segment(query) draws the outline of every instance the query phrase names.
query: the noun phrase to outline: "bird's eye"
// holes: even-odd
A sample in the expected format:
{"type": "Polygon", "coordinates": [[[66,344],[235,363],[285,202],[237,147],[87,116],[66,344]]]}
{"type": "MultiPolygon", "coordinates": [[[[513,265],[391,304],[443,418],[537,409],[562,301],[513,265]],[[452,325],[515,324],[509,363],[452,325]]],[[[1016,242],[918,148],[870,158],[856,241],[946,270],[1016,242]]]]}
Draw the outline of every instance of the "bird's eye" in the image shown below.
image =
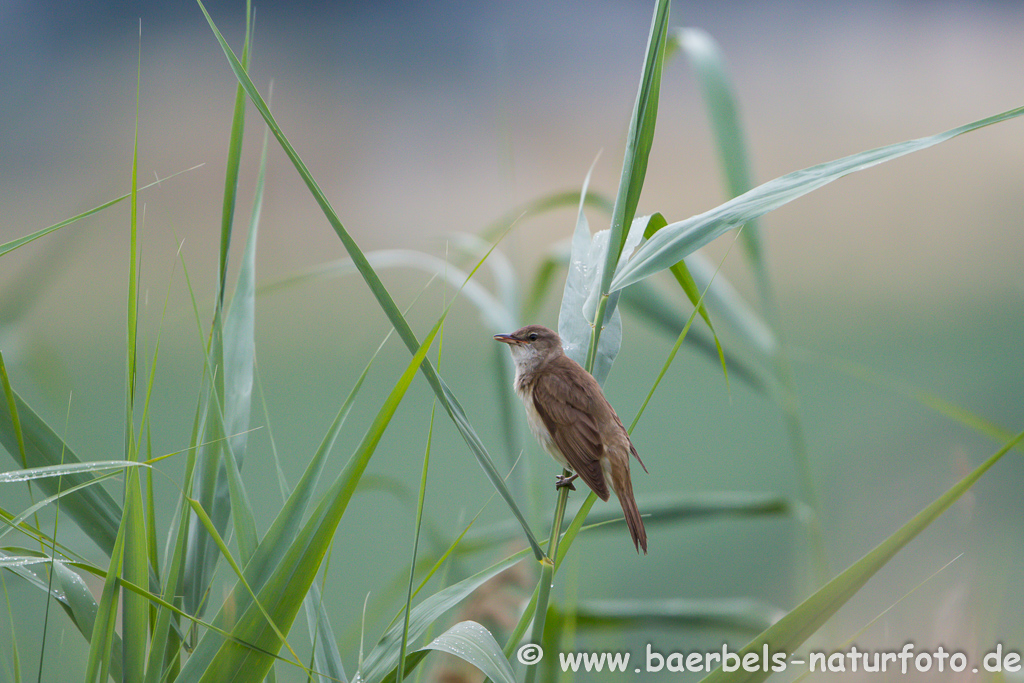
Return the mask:
{"type": "Polygon", "coordinates": [[[532,341],[536,340],[538,338],[538,334],[534,332],[529,334],[529,339],[532,341]]]}

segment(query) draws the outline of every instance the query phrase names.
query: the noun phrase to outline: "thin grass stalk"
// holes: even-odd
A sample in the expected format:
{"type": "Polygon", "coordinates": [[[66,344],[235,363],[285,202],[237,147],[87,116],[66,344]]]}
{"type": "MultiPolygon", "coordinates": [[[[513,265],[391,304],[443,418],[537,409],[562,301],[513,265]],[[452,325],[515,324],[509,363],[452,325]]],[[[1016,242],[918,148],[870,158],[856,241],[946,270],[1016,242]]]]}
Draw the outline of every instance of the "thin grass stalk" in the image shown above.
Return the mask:
{"type": "Polygon", "coordinates": [[[412,600],[417,556],[421,530],[430,457],[434,421],[436,406],[436,400],[432,406],[428,430],[427,443],[424,458],[417,504],[414,535],[404,619],[403,630],[396,680],[404,681],[404,666],[407,652],[412,600]]]}

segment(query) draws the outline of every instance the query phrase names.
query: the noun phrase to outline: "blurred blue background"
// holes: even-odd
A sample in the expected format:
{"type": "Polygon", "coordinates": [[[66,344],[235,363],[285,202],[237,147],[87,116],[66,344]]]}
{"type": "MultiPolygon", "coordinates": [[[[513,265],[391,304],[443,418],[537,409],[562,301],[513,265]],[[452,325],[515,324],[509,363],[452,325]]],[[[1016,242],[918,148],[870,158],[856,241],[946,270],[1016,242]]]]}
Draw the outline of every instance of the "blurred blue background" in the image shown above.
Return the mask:
{"type": "MultiPolygon", "coordinates": [[[[257,2],[253,75],[280,123],[362,249],[413,248],[445,256],[447,234],[478,231],[522,203],[556,190],[576,190],[601,149],[590,188],[613,197],[650,19],[650,3],[606,0],[594,3],[257,2]]],[[[180,246],[207,327],[214,288],[225,158],[236,82],[197,5],[153,2],[64,3],[3,1],[0,6],[0,240],[5,243],[129,191],[141,18],[140,184],[203,164],[140,195],[144,340],[150,352],[162,327],[152,429],[157,453],[186,447],[202,365],[202,342],[176,254],[180,246]]],[[[788,340],[802,349],[864,364],[888,377],[943,397],[1014,432],[1022,426],[1024,277],[1023,124],[1013,120],[839,181],[768,216],[763,225],[788,340]]],[[[884,144],[931,134],[1023,104],[1024,8],[1020,3],[676,2],[671,25],[702,27],[719,41],[732,69],[758,180],[884,144]]],[[[121,204],[4,257],[0,272],[0,343],[15,386],[87,460],[121,456],[128,210],[121,204]]],[[[846,377],[820,363],[796,362],[796,375],[832,569],[848,566],[1000,446],[900,394],[846,377]]],[[[1016,450],[874,579],[829,626],[825,643],[840,643],[948,562],[960,558],[885,615],[857,641],[891,650],[912,638],[922,649],[940,643],[982,655],[994,643],[1022,644],[1022,459],[1016,450]]],[[[681,491],[772,491],[798,495],[797,478],[776,407],[734,379],[728,390],[718,369],[697,353],[683,351],[634,434],[652,476],[634,476],[639,497],[681,491]]],[[[804,527],[790,517],[653,528],[650,557],[638,559],[618,528],[583,538],[570,571],[578,598],[755,597],[789,609],[807,593],[804,527]]],[[[388,325],[361,280],[348,276],[269,295],[258,300],[257,351],[278,450],[294,482],[388,325]]],[[[655,145],[639,210],[679,220],[724,200],[702,103],[686,64],[677,56],[665,69],[655,145]]],[[[330,609],[339,635],[359,623],[364,596],[398,573],[410,545],[413,512],[388,494],[357,496],[340,528],[329,581],[339,592],[330,609]]],[[[281,150],[271,141],[257,269],[264,284],[346,254],[281,150]]],[[[502,451],[490,334],[471,306],[459,305],[447,325],[441,369],[497,459],[502,451]]],[[[448,423],[439,426],[427,512],[446,533],[460,528],[486,500],[488,483],[448,423]]],[[[608,396],[628,423],[673,343],[626,315],[623,351],[607,383],[608,396]]],[[[370,472],[417,484],[431,396],[418,380],[372,462],[370,472]]],[[[572,209],[517,224],[501,246],[526,288],[547,248],[572,234],[572,209]]],[[[337,473],[409,355],[392,340],[334,452],[337,473]]],[[[254,433],[246,473],[264,530],[278,506],[267,431],[254,433]]],[[[255,183],[262,124],[250,109],[237,225],[244,226],[255,183]]],[[[213,0],[206,6],[237,50],[242,42],[244,3],[213,0]]],[[[664,650],[711,646],[719,635],[653,631],[622,642],[653,641],[664,650]]],[[[37,592],[8,580],[29,643],[43,603],[37,592]]],[[[528,441],[543,526],[554,498],[545,489],[556,468],[528,441]]],[[[386,271],[383,278],[404,308],[427,281],[421,273],[386,271]]],[[[410,313],[418,330],[428,329],[450,293],[435,284],[410,313]]],[[[755,305],[757,294],[737,249],[722,270],[755,305]]],[[[69,632],[53,655],[80,662],[82,639],[69,632]]],[[[538,321],[555,327],[561,275],[538,321]]],[[[19,510],[28,497],[21,490],[0,492],[7,510],[19,510]]],[[[484,520],[505,520],[505,508],[492,501],[484,520]]],[[[706,250],[715,260],[725,257],[729,236],[706,250]]],[[[167,507],[177,494],[174,485],[158,478],[167,507]]],[[[163,469],[180,480],[180,462],[163,469]]]]}

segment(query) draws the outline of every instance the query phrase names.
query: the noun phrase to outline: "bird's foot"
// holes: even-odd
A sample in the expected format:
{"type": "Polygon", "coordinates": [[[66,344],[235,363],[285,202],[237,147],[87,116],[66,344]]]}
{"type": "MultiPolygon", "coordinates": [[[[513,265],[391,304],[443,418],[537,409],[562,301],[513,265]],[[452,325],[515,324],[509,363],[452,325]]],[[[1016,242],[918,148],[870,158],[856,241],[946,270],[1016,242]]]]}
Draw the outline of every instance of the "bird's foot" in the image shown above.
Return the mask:
{"type": "Polygon", "coordinates": [[[567,477],[561,474],[557,475],[556,480],[556,490],[567,486],[572,491],[576,491],[575,487],[572,482],[579,476],[577,473],[567,477]]]}

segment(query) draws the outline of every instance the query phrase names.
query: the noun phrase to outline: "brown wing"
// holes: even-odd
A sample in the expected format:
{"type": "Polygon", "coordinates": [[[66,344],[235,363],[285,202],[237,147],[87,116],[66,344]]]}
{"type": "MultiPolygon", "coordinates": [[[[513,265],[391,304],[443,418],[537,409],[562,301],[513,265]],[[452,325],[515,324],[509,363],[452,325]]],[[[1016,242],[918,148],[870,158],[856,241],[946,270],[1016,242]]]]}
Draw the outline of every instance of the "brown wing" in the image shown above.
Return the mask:
{"type": "MultiPolygon", "coordinates": [[[[579,381],[563,372],[544,372],[539,374],[533,388],[533,402],[555,444],[569,463],[571,467],[602,500],[608,500],[609,492],[600,461],[603,449],[599,428],[594,419],[594,389],[601,391],[596,383],[588,376],[579,381]],[[593,383],[593,387],[584,384],[588,379],[593,383]]],[[[573,362],[563,356],[560,360],[573,362]]],[[[598,393],[597,400],[604,400],[598,393]]]]}

